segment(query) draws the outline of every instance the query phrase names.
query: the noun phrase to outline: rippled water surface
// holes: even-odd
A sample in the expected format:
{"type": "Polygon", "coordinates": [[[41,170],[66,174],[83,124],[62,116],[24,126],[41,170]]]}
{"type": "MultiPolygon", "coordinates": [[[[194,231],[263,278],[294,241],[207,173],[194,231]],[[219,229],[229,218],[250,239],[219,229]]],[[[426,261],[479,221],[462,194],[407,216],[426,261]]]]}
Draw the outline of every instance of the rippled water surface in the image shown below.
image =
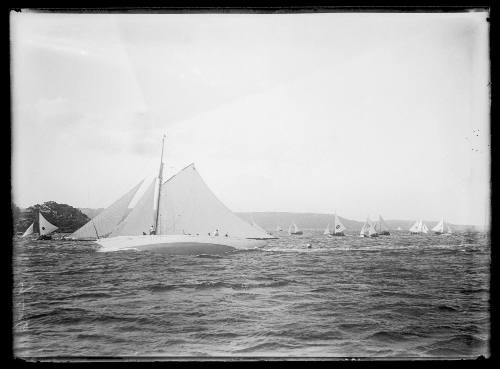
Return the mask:
{"type": "Polygon", "coordinates": [[[371,239],[352,236],[329,238],[318,232],[307,232],[302,236],[284,236],[259,250],[240,251],[219,255],[173,255],[136,251],[98,253],[91,242],[45,241],[14,241],[14,348],[17,356],[269,356],[389,357],[473,357],[489,355],[489,283],[490,251],[488,235],[480,233],[463,233],[450,236],[411,236],[403,232],[371,239]]]}

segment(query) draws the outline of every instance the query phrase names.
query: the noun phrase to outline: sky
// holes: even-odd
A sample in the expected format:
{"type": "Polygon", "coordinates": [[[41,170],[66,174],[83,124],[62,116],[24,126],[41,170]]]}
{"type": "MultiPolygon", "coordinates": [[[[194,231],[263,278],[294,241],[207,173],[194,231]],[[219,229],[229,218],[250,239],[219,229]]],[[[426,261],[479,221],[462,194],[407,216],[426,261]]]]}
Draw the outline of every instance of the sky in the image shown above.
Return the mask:
{"type": "Polygon", "coordinates": [[[488,12],[447,13],[195,14],[61,14],[14,12],[10,13],[12,116],[12,191],[14,203],[22,208],[50,200],[78,207],[105,208],[145,177],[152,178],[158,173],[162,135],[166,133],[165,166],[167,178],[192,162],[215,195],[233,211],[267,211],[337,213],[342,217],[359,220],[380,214],[386,219],[445,219],[454,224],[486,225],[489,221],[490,172],[488,12]]]}

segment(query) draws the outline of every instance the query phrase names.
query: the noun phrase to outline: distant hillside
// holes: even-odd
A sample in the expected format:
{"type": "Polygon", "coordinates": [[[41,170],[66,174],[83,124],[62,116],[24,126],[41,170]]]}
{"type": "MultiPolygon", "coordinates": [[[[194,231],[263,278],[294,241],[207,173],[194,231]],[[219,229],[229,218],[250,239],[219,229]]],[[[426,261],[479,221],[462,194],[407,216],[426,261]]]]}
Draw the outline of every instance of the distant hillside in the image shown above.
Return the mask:
{"type": "MultiPolygon", "coordinates": [[[[333,225],[333,214],[303,213],[273,212],[241,212],[236,214],[243,219],[251,223],[252,216],[254,221],[263,228],[269,231],[274,231],[279,224],[283,230],[287,230],[289,225],[294,221],[301,230],[324,230],[327,224],[333,225]]],[[[384,220],[390,229],[395,230],[399,227],[407,231],[416,220],[390,220],[384,220]]],[[[348,219],[338,216],[347,229],[351,231],[360,230],[364,222],[348,219]]],[[[92,218],[101,212],[103,209],[80,208],[79,210],[90,218],[92,218]]],[[[474,226],[460,225],[451,225],[453,229],[458,231],[469,230],[473,230],[474,226]]],[[[430,228],[437,224],[439,220],[424,220],[424,222],[430,228]]]]}
{"type": "MultiPolygon", "coordinates": [[[[256,223],[266,230],[271,231],[275,230],[277,225],[281,226],[283,230],[287,230],[289,225],[294,221],[300,229],[319,230],[324,230],[327,224],[333,225],[333,215],[329,214],[305,213],[269,212],[242,212],[236,214],[250,223],[252,216],[256,223]]],[[[416,220],[390,220],[384,219],[390,229],[395,230],[400,227],[404,230],[408,230],[416,220]]],[[[359,221],[347,219],[339,216],[339,218],[348,230],[360,230],[365,221],[359,221]]],[[[464,225],[456,225],[450,224],[454,230],[460,231],[469,230],[474,230],[474,226],[464,225]]],[[[424,220],[424,222],[430,228],[436,225],[439,220],[424,220]]]]}

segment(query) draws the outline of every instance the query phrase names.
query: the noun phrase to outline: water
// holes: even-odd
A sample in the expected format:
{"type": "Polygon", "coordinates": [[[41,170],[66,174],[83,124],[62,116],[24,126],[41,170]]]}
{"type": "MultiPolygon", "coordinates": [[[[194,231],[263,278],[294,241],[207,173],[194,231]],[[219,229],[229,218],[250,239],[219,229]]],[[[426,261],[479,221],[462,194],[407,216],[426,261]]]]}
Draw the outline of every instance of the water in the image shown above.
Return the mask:
{"type": "Polygon", "coordinates": [[[490,249],[488,236],[480,233],[445,236],[423,235],[414,237],[402,232],[370,240],[354,236],[328,238],[319,233],[305,232],[303,236],[284,236],[259,250],[233,252],[221,255],[168,255],[159,253],[130,251],[105,253],[96,252],[92,242],[44,241],[14,241],[14,347],[16,355],[23,357],[64,356],[192,356],[389,357],[466,357],[489,356],[489,289],[490,249]]]}

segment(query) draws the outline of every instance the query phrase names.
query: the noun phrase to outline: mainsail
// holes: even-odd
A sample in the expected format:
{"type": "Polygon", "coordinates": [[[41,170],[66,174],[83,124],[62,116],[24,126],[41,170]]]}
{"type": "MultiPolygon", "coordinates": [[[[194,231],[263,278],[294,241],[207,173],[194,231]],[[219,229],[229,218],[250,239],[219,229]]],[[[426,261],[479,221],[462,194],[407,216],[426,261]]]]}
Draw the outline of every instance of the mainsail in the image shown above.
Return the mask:
{"type": "Polygon", "coordinates": [[[436,232],[437,233],[443,233],[444,231],[444,219],[442,218],[440,222],[434,227],[433,226],[432,231],[436,232]]]}
{"type": "Polygon", "coordinates": [[[39,222],[40,236],[48,235],[50,233],[58,229],[58,227],[54,225],[49,222],[43,217],[41,213],[39,213],[39,222]]]}
{"type": "Polygon", "coordinates": [[[419,222],[421,223],[422,222],[417,220],[410,228],[409,231],[412,233],[418,233],[420,232],[419,223],[419,222]]]}
{"type": "Polygon", "coordinates": [[[34,223],[32,223],[26,230],[23,234],[22,237],[25,237],[29,235],[33,234],[34,230],[34,223]]]}
{"type": "Polygon", "coordinates": [[[370,222],[368,230],[368,235],[371,237],[376,236],[378,234],[373,224],[373,222],[372,224],[370,220],[369,222],[370,222]]]}
{"type": "Polygon", "coordinates": [[[144,181],[143,179],[142,181],[125,194],[115,202],[73,233],[68,237],[76,239],[90,239],[108,236],[125,217],[128,211],[128,206],[144,181]]]}
{"type": "Polygon", "coordinates": [[[191,164],[163,183],[161,190],[161,198],[159,212],[160,234],[193,234],[206,235],[218,228],[220,236],[247,238],[264,239],[274,238],[265,232],[254,227],[237,216],[220,201],[206,185],[193,164],[191,164]]]}
{"type": "Polygon", "coordinates": [[[338,214],[335,214],[334,233],[342,233],[346,228],[341,222],[337,215],[338,214]]]}
{"type": "Polygon", "coordinates": [[[367,234],[369,227],[369,219],[367,219],[363,225],[360,231],[360,236],[365,236],[367,234]]]}
{"type": "Polygon", "coordinates": [[[428,233],[428,228],[423,222],[422,224],[422,232],[424,233],[428,233]]]}

